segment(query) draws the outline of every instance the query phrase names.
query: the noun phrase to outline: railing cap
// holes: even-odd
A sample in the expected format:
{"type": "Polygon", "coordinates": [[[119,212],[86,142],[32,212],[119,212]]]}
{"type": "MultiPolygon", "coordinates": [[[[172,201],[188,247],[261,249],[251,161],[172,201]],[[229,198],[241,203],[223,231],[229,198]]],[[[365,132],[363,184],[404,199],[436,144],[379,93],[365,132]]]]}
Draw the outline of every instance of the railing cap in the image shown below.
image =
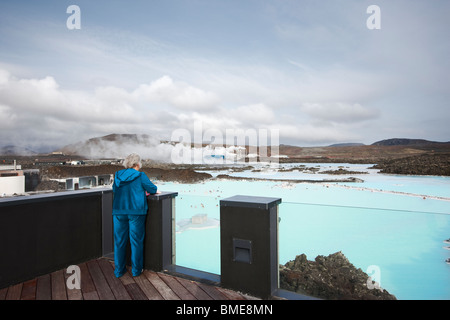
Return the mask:
{"type": "Polygon", "coordinates": [[[237,195],[221,200],[220,203],[221,206],[236,207],[244,207],[251,208],[268,209],[279,204],[283,200],[280,198],[268,197],[252,196],[240,195],[237,195]]]}
{"type": "Polygon", "coordinates": [[[149,195],[147,197],[148,200],[155,200],[157,201],[162,200],[168,198],[173,198],[177,196],[178,194],[178,192],[173,192],[161,191],[161,193],[149,195]]]}
{"type": "Polygon", "coordinates": [[[101,194],[106,193],[112,193],[112,187],[94,187],[96,188],[83,189],[79,190],[54,192],[26,195],[17,196],[0,198],[0,206],[6,206],[24,203],[27,202],[27,203],[47,201],[51,198],[55,198],[56,197],[62,199],[70,197],[83,197],[89,195],[101,194]]]}

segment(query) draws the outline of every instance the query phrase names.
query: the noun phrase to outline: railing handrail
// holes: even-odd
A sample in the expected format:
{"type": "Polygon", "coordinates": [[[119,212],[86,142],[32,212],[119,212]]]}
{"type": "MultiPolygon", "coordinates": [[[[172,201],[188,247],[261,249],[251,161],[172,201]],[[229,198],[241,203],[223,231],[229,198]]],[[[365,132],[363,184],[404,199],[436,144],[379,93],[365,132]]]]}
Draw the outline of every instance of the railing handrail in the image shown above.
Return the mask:
{"type": "Polygon", "coordinates": [[[95,188],[75,190],[71,191],[64,191],[45,193],[41,193],[29,195],[22,195],[10,197],[0,197],[0,207],[12,204],[12,203],[17,204],[28,202],[28,203],[44,201],[49,200],[47,199],[56,197],[61,199],[69,197],[76,197],[80,196],[81,197],[85,196],[89,194],[95,194],[107,192],[112,192],[112,187],[95,187],[95,188]]]}

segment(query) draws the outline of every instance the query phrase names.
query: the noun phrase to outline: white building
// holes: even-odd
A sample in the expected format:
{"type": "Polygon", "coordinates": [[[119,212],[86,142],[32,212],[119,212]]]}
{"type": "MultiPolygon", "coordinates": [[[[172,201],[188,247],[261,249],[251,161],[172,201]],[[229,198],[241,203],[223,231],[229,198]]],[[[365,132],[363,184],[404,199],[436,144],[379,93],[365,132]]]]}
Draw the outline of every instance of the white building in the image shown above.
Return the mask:
{"type": "Polygon", "coordinates": [[[0,196],[11,196],[15,194],[19,195],[25,193],[25,177],[22,170],[20,165],[17,165],[14,160],[14,165],[0,165],[0,196]]]}

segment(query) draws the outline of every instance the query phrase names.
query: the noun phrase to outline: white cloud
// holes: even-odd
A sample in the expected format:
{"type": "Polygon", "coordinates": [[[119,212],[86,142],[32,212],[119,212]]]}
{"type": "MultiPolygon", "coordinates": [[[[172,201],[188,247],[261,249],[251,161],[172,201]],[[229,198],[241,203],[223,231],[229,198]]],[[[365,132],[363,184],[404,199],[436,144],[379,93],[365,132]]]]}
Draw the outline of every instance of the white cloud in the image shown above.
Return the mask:
{"type": "Polygon", "coordinates": [[[0,69],[0,86],[7,84],[9,80],[10,74],[10,73],[5,70],[0,69]]]}
{"type": "Polygon", "coordinates": [[[2,131],[5,130],[14,130],[17,120],[17,114],[14,113],[9,106],[1,105],[0,103],[0,123],[2,127],[2,131]]]}
{"type": "Polygon", "coordinates": [[[227,112],[230,115],[235,118],[240,120],[242,124],[253,126],[265,126],[272,123],[276,122],[276,116],[271,108],[266,105],[262,103],[257,103],[259,104],[254,104],[242,106],[231,110],[227,112]]]}
{"type": "Polygon", "coordinates": [[[302,141],[308,145],[317,145],[326,144],[332,142],[357,141],[362,138],[360,136],[340,126],[326,125],[320,125],[308,123],[301,123],[297,124],[291,124],[280,126],[280,136],[282,136],[289,141],[302,141]]]}
{"type": "Polygon", "coordinates": [[[156,80],[149,85],[142,85],[130,92],[122,88],[114,87],[98,87],[92,93],[81,91],[61,89],[56,80],[49,76],[39,79],[16,79],[4,70],[0,70],[0,130],[5,144],[20,137],[22,141],[35,142],[45,138],[49,144],[81,138],[76,136],[81,133],[85,138],[100,133],[107,134],[113,132],[140,132],[164,130],[171,130],[167,125],[167,121],[172,118],[172,122],[177,122],[170,114],[176,114],[179,109],[189,112],[197,109],[214,108],[218,100],[213,94],[183,83],[178,83],[166,76],[156,80]]]}
{"type": "MultiPolygon", "coordinates": [[[[54,78],[49,76],[38,79],[17,79],[0,69],[0,121],[2,136],[10,140],[19,138],[27,142],[45,141],[49,144],[66,144],[95,136],[113,133],[157,133],[162,137],[169,138],[173,131],[181,128],[193,132],[195,123],[202,123],[202,130],[218,130],[225,136],[226,130],[251,129],[280,129],[280,138],[294,139],[305,142],[336,141],[349,137],[344,126],[322,126],[320,122],[332,122],[338,124],[350,124],[372,119],[377,116],[377,112],[356,103],[326,103],[322,102],[300,103],[301,107],[296,110],[278,106],[274,107],[262,102],[239,105],[233,108],[221,106],[217,94],[182,82],[177,82],[168,76],[163,76],[147,84],[142,84],[131,90],[113,86],[95,88],[92,92],[62,89],[54,78]]],[[[284,91],[279,91],[280,101],[295,101],[293,97],[284,97],[284,91]]],[[[282,88],[278,85],[272,89],[274,93],[282,88]]]]}
{"type": "Polygon", "coordinates": [[[300,109],[307,114],[317,119],[322,120],[340,123],[350,123],[363,121],[372,119],[376,118],[379,114],[378,110],[376,110],[361,106],[360,104],[354,103],[345,103],[338,102],[334,103],[303,103],[300,109]]]}
{"type": "Polygon", "coordinates": [[[132,93],[133,97],[139,100],[143,99],[150,102],[159,102],[168,104],[181,109],[196,110],[203,110],[215,107],[219,101],[218,97],[214,93],[205,91],[182,82],[175,82],[168,76],[164,76],[149,84],[145,84],[141,85],[132,93]]]}

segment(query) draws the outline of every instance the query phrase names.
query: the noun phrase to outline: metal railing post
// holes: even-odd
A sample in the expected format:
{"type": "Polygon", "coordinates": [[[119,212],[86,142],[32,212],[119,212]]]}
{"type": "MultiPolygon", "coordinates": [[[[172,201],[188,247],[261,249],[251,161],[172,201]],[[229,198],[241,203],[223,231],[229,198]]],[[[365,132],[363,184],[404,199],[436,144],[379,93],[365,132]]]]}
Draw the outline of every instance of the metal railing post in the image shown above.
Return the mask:
{"type": "Polygon", "coordinates": [[[272,296],[278,288],[278,204],[282,202],[280,198],[258,197],[237,195],[220,201],[220,221],[221,229],[220,233],[221,249],[221,282],[222,286],[266,299],[272,296]]]}
{"type": "Polygon", "coordinates": [[[161,192],[163,193],[148,196],[148,203],[149,209],[146,221],[146,233],[144,243],[144,269],[148,269],[156,271],[161,271],[166,269],[173,264],[175,264],[175,232],[174,228],[175,224],[175,197],[179,194],[176,192],[161,192]]]}

